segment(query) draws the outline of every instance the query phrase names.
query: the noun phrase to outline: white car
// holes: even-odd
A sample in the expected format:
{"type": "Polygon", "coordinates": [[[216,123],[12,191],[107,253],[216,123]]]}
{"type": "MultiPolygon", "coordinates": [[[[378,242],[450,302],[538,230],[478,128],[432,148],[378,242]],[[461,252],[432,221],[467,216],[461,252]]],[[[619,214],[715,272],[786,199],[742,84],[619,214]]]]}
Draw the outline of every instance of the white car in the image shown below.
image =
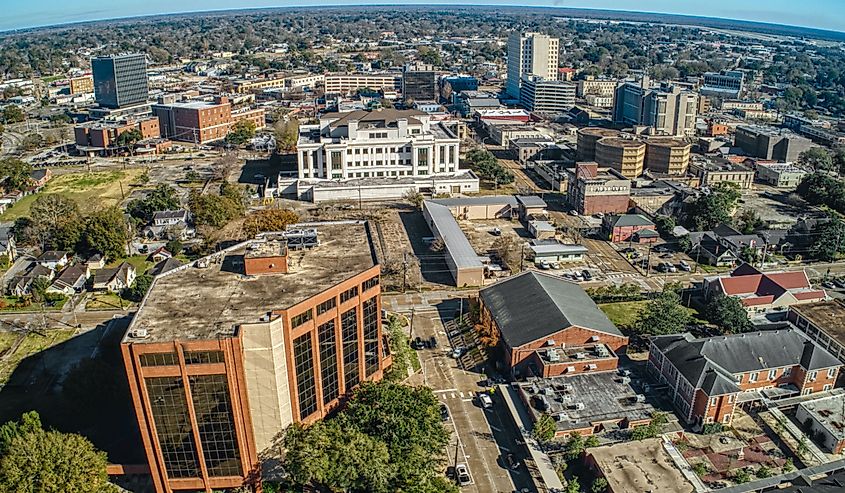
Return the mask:
{"type": "Polygon", "coordinates": [[[493,404],[493,402],[490,396],[486,393],[479,393],[478,396],[479,401],[483,408],[492,408],[493,404]]]}
{"type": "Polygon", "coordinates": [[[468,468],[466,464],[461,463],[456,465],[455,472],[458,483],[462,486],[471,484],[471,478],[469,474],[468,468]]]}

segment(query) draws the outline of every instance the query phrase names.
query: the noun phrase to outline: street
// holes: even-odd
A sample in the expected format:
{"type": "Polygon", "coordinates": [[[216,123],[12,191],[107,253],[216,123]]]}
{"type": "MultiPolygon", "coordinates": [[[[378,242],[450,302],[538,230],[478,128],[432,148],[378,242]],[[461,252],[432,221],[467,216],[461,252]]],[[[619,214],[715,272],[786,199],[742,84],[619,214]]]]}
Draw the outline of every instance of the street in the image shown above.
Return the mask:
{"type": "Polygon", "coordinates": [[[514,470],[507,469],[504,457],[511,452],[521,462],[525,462],[525,456],[516,441],[519,433],[511,422],[507,410],[498,397],[493,395],[493,407],[485,410],[477,401],[477,393],[486,389],[478,384],[484,379],[483,367],[461,368],[467,360],[465,356],[460,362],[450,356],[452,350],[444,325],[456,317],[462,304],[457,298],[462,293],[450,292],[420,293],[384,296],[385,309],[402,313],[409,317],[413,309],[412,336],[427,339],[434,335],[438,343],[437,349],[424,349],[418,351],[423,374],[412,377],[410,383],[418,383],[431,387],[440,401],[449,408],[450,419],[446,424],[453,432],[447,451],[448,456],[447,465],[450,470],[458,463],[467,463],[473,483],[463,487],[461,491],[483,493],[509,493],[526,488],[530,491],[537,491],[524,463],[514,470]]]}

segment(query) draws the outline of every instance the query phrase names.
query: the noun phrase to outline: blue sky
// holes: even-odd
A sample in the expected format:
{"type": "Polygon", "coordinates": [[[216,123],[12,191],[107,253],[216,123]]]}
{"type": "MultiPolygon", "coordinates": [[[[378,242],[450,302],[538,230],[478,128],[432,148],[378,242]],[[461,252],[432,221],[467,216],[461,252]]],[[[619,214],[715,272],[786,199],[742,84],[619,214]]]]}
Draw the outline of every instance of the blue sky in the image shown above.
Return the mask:
{"type": "Polygon", "coordinates": [[[142,15],[222,9],[283,6],[338,5],[356,5],[373,3],[410,4],[483,4],[552,6],[676,13],[758,21],[820,28],[845,32],[845,11],[842,0],[690,0],[452,0],[431,0],[427,1],[409,0],[374,0],[368,1],[352,0],[145,0],[141,2],[122,0],[1,0],[4,15],[0,17],[0,31],[28,27],[51,25],[70,22],[142,15]]]}

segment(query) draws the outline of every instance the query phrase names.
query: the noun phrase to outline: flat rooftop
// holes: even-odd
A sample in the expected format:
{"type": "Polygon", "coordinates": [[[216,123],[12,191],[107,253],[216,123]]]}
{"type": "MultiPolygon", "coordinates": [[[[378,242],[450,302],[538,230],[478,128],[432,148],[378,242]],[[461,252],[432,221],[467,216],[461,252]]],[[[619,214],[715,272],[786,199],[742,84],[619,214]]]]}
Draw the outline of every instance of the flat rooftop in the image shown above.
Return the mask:
{"type": "Polygon", "coordinates": [[[845,395],[836,395],[799,403],[799,407],[804,409],[829,432],[835,437],[837,441],[845,439],[845,395]]]}
{"type": "Polygon", "coordinates": [[[587,454],[591,456],[607,481],[612,491],[616,493],[640,493],[648,491],[667,493],[691,493],[696,490],[675,465],[659,438],[640,440],[587,449],[587,454]]]}
{"type": "Polygon", "coordinates": [[[811,323],[820,328],[832,338],[841,344],[845,346],[845,305],[838,301],[823,301],[819,302],[796,305],[792,306],[791,309],[810,321],[811,323]]]}
{"type": "Polygon", "coordinates": [[[244,275],[244,257],[261,240],[251,240],[191,263],[181,269],[169,272],[156,278],[129,327],[127,334],[134,329],[146,329],[149,336],[141,340],[125,336],[124,342],[150,343],[177,340],[211,339],[233,335],[238,325],[258,322],[271,311],[285,309],[317,294],[376,265],[369,228],[365,222],[308,223],[307,227],[316,228],[319,245],[310,249],[288,250],[288,274],[244,275]]]}
{"type": "Polygon", "coordinates": [[[619,421],[625,418],[632,420],[641,420],[648,419],[656,409],[645,396],[637,400],[638,393],[634,386],[641,386],[630,377],[624,377],[616,372],[579,373],[571,376],[544,378],[518,385],[524,401],[529,403],[529,411],[537,417],[545,412],[557,418],[557,429],[561,431],[591,427],[594,423],[619,421]],[[547,409],[542,409],[541,400],[549,405],[547,409]]]}

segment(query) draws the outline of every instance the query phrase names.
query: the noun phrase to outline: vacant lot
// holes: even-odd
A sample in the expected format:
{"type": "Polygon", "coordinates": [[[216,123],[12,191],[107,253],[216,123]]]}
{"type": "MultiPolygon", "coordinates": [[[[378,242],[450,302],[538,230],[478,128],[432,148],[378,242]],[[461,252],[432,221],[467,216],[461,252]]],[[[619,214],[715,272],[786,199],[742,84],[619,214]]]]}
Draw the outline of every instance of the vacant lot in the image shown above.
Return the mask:
{"type": "Polygon", "coordinates": [[[121,170],[71,173],[57,176],[50,180],[40,192],[25,197],[1,215],[0,219],[6,221],[12,220],[28,215],[31,205],[42,194],[61,194],[76,201],[83,211],[93,210],[101,207],[114,205],[122,201],[125,194],[129,194],[131,190],[130,185],[137,182],[138,177],[142,174],[142,169],[121,170]]]}
{"type": "MultiPolygon", "coordinates": [[[[636,320],[640,313],[646,306],[648,302],[646,299],[642,301],[603,303],[598,305],[599,307],[617,327],[631,327],[636,320]]],[[[692,308],[687,308],[695,323],[706,323],[703,319],[702,315],[696,310],[692,308]]]]}
{"type": "Polygon", "coordinates": [[[69,339],[77,332],[71,329],[56,329],[46,331],[43,336],[33,332],[25,333],[0,332],[0,384],[5,384],[11,375],[23,359],[69,339]]]}

